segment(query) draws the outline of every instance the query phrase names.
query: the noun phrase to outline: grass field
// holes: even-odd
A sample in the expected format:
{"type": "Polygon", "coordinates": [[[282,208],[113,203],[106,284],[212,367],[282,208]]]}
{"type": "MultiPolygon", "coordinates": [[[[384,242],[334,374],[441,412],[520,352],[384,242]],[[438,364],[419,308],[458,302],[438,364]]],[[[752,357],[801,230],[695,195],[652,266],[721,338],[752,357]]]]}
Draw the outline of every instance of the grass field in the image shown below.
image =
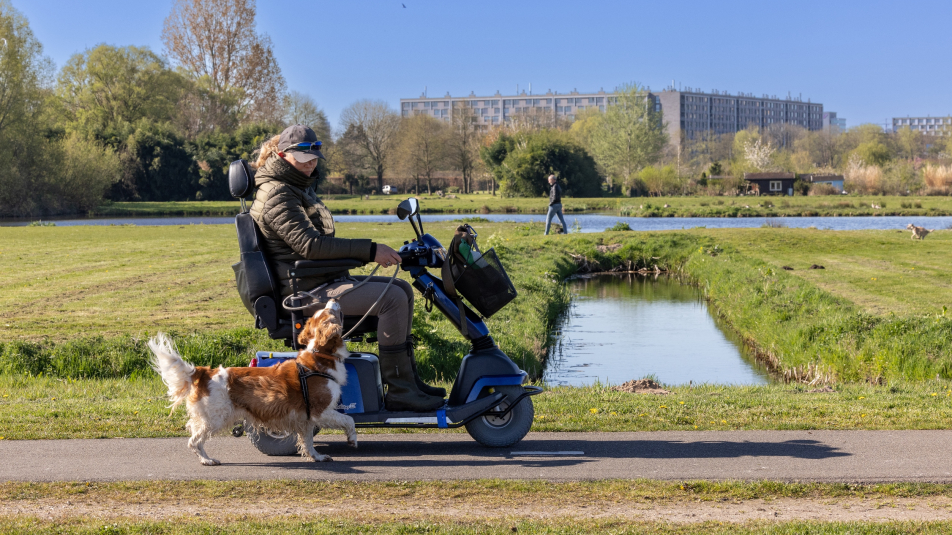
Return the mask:
{"type": "MultiPolygon", "coordinates": [[[[603,389],[556,389],[537,398],[537,430],[838,428],[861,429],[941,428],[948,418],[952,355],[948,346],[952,317],[946,315],[952,296],[947,266],[952,262],[952,233],[938,232],[916,243],[904,233],[881,231],[837,232],[806,229],[697,229],[679,232],[578,234],[542,237],[540,224],[476,223],[483,245],[497,248],[520,292],[520,298],[487,322],[498,342],[518,364],[538,378],[549,342],[548,333],[569,299],[561,280],[577,269],[568,252],[582,255],[602,268],[659,266],[699,287],[721,317],[780,375],[793,379],[837,383],[837,394],[806,394],[797,386],[680,388],[667,398],[624,395],[603,389]],[[612,253],[600,253],[596,246],[618,243],[623,247],[612,253]],[[813,264],[825,265],[823,270],[806,269],[813,264]]],[[[0,367],[0,436],[12,438],[123,436],[164,436],[181,434],[182,414],[167,419],[158,382],[148,367],[144,341],[158,330],[173,332],[184,355],[200,364],[244,365],[255,349],[282,349],[250,326],[251,318],[237,299],[230,267],[237,257],[233,227],[200,225],[176,227],[25,227],[4,229],[0,236],[0,367]]],[[[451,381],[468,346],[438,313],[426,313],[419,302],[414,321],[423,373],[429,380],[451,381]]],[[[408,224],[341,224],[341,236],[368,237],[397,246],[408,236],[408,224]]],[[[446,242],[455,223],[430,224],[427,230],[446,242]]]]}
{"type": "MultiPolygon", "coordinates": [[[[894,215],[925,216],[952,215],[952,197],[919,196],[846,196],[749,197],[662,197],[640,198],[616,197],[592,198],[563,198],[565,212],[601,211],[639,217],[703,217],[860,216],[894,215]]],[[[460,195],[453,199],[421,195],[424,213],[484,214],[489,213],[547,213],[547,198],[507,198],[481,193],[460,195]]],[[[104,216],[153,216],[168,215],[191,216],[236,215],[241,205],[234,201],[205,201],[201,202],[120,202],[103,205],[89,215],[104,216]]],[[[405,196],[374,195],[367,199],[358,196],[336,195],[324,199],[335,214],[382,214],[395,213],[396,206],[405,196]]]]}
{"type": "MultiPolygon", "coordinates": [[[[834,392],[811,393],[812,386],[781,384],[751,387],[729,387],[718,385],[670,387],[671,394],[665,396],[626,393],[599,386],[575,388],[555,387],[533,398],[535,409],[534,431],[617,431],[810,429],[865,430],[896,429],[946,429],[952,417],[952,381],[925,381],[921,382],[896,382],[887,387],[859,383],[837,385],[834,392]]],[[[69,379],[0,375],[0,436],[1,440],[188,436],[185,430],[186,414],[182,409],[170,415],[163,385],[155,375],[138,379],[69,379]]],[[[464,433],[460,430],[426,431],[438,433],[464,433]]],[[[376,432],[367,428],[360,433],[376,432]]]]}

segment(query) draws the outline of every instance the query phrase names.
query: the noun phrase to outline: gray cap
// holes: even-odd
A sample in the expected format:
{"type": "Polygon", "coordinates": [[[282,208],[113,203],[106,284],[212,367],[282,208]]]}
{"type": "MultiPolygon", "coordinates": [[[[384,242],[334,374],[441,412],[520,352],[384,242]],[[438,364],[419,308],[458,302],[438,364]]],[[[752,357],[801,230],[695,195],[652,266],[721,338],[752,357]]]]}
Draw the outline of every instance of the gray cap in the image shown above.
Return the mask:
{"type": "Polygon", "coordinates": [[[296,124],[285,129],[281,134],[278,143],[278,149],[289,154],[297,161],[302,163],[310,161],[317,158],[326,159],[317,147],[306,151],[298,150],[288,150],[288,148],[301,143],[309,143],[318,142],[318,138],[312,129],[304,125],[296,124]]]}

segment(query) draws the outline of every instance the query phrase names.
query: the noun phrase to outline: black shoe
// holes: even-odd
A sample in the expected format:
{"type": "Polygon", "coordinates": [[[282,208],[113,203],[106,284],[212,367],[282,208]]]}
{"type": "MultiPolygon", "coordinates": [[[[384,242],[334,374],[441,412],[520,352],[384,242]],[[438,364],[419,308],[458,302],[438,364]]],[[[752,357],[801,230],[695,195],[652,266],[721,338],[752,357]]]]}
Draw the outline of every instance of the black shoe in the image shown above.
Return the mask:
{"type": "Polygon", "coordinates": [[[420,379],[415,359],[415,338],[412,334],[407,337],[407,346],[416,385],[419,390],[426,394],[433,396],[445,397],[447,393],[446,388],[432,386],[427,384],[420,379]]]}
{"type": "Polygon", "coordinates": [[[417,386],[413,376],[412,360],[404,344],[400,346],[380,347],[380,354],[381,376],[388,388],[385,398],[385,406],[388,411],[404,411],[427,412],[435,410],[443,406],[445,402],[442,396],[435,396],[424,393],[417,386]]]}

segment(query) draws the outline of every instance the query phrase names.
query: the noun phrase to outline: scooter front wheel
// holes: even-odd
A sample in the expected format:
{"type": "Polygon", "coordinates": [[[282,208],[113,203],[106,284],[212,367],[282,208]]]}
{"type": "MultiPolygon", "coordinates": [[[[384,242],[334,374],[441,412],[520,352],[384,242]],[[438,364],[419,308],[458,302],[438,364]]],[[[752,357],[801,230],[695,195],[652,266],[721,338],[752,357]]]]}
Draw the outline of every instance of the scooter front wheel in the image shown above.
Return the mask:
{"type": "MultiPolygon", "coordinates": [[[[504,416],[484,415],[480,416],[466,424],[466,429],[473,439],[486,447],[507,447],[518,443],[530,430],[534,416],[534,407],[531,397],[525,397],[504,416]]],[[[502,412],[509,408],[509,404],[523,393],[524,389],[520,386],[500,386],[494,388],[494,392],[500,392],[508,396],[505,400],[491,410],[495,412],[502,412]]]]}

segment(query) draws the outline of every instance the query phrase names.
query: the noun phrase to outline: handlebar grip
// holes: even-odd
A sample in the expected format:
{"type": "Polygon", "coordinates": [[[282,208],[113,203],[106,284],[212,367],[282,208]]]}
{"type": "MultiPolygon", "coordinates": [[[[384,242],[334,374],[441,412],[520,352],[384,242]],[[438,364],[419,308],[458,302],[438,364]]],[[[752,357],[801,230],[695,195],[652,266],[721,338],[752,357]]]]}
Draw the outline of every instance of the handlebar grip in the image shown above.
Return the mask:
{"type": "Polygon", "coordinates": [[[406,262],[408,260],[415,258],[416,256],[415,252],[411,250],[412,251],[398,251],[397,253],[400,257],[402,262],[406,262]]]}

